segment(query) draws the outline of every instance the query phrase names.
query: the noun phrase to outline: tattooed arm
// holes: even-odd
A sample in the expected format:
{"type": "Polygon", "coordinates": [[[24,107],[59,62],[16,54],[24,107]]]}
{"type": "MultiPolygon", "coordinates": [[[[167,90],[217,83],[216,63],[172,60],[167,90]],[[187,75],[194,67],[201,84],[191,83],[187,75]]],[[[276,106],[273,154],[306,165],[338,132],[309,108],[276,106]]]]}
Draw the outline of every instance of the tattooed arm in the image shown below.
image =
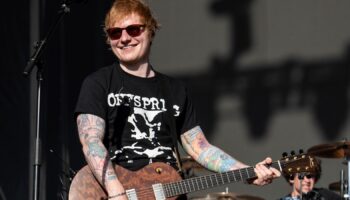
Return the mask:
{"type": "MultiPolygon", "coordinates": [[[[202,165],[208,169],[217,172],[224,172],[241,168],[248,166],[232,157],[217,147],[210,144],[205,137],[200,127],[197,126],[181,135],[182,144],[186,152],[195,160],[202,165]]],[[[270,158],[266,158],[265,160],[257,164],[254,169],[256,173],[258,178],[253,181],[254,184],[259,185],[264,185],[272,182],[272,179],[280,176],[280,172],[273,168],[267,168],[266,165],[271,164],[272,160],[270,158]]]]}
{"type": "Polygon", "coordinates": [[[247,166],[232,157],[220,149],[210,144],[205,137],[200,127],[198,126],[181,135],[182,144],[186,152],[190,155],[199,163],[208,169],[217,172],[225,172],[231,170],[242,168],[247,166]]]}
{"type": "MultiPolygon", "coordinates": [[[[89,114],[79,114],[77,118],[77,123],[80,141],[82,145],[83,152],[86,160],[90,168],[100,183],[104,186],[107,191],[109,196],[111,196],[122,193],[124,192],[124,188],[118,180],[112,164],[109,157],[108,153],[102,141],[104,136],[105,128],[105,121],[101,118],[97,116],[89,114]]],[[[126,199],[125,195],[118,198],[119,199],[126,199]]]]}

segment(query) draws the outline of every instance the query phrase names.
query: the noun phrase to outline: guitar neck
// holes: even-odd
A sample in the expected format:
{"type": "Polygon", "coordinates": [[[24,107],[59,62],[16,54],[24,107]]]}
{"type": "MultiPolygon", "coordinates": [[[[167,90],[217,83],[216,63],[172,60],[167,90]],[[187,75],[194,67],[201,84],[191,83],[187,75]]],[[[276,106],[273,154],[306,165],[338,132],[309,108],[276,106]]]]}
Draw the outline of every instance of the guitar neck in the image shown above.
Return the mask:
{"type": "MultiPolygon", "coordinates": [[[[241,181],[245,181],[252,178],[256,178],[256,174],[253,167],[246,167],[248,168],[243,168],[226,172],[219,173],[215,173],[203,176],[190,178],[176,182],[165,184],[164,183],[163,187],[166,197],[179,196],[177,195],[185,194],[197,191],[215,187],[222,185],[241,181]]],[[[282,169],[280,160],[272,163],[271,166],[277,169],[282,169]]]]}

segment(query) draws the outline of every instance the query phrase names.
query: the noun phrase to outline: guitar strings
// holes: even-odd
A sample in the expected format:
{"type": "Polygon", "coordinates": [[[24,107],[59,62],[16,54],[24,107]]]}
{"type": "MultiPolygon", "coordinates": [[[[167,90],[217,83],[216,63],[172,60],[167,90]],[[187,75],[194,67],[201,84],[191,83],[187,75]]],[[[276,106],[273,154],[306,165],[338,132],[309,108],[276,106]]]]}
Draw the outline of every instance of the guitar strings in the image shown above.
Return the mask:
{"type": "Polygon", "coordinates": [[[137,197],[141,198],[139,199],[144,199],[140,197],[148,197],[152,195],[153,197],[154,195],[154,193],[152,188],[150,187],[148,188],[144,188],[136,190],[135,190],[137,197]]]}
{"type": "MultiPolygon", "coordinates": [[[[186,179],[182,181],[170,184],[165,184],[169,187],[167,188],[162,187],[165,193],[169,192],[171,196],[174,196],[181,195],[177,193],[182,193],[178,190],[181,186],[181,190],[184,191],[190,192],[191,190],[190,184],[188,183],[192,183],[192,187],[193,189],[198,188],[198,190],[202,190],[201,189],[197,181],[201,181],[202,182],[203,177],[195,177],[191,182],[187,179],[186,179]],[[197,187],[195,187],[193,184],[196,183],[197,187]],[[195,181],[194,183],[193,181],[194,179],[195,181]],[[184,187],[186,188],[188,189],[184,189],[184,187]],[[186,184],[187,181],[187,186],[186,184]]],[[[144,188],[138,189],[136,191],[137,196],[148,195],[154,194],[153,189],[152,187],[148,187],[144,188]]],[[[220,185],[220,183],[224,183],[224,178],[220,176],[220,177],[216,175],[216,180],[220,185]]],[[[247,170],[248,170],[249,173],[253,173],[254,171],[253,167],[248,169],[244,169],[247,170]]],[[[204,176],[207,178],[213,178],[215,175],[211,174],[212,175],[204,176]]],[[[247,175],[243,174],[242,173],[242,178],[248,178],[247,175]]],[[[200,185],[202,185],[202,189],[204,189],[206,188],[203,188],[203,184],[200,185]]],[[[238,171],[235,173],[239,173],[238,171]]]]}
{"type": "MultiPolygon", "coordinates": [[[[185,187],[187,186],[182,184],[189,180],[190,179],[186,179],[179,182],[170,184],[166,184],[166,185],[171,188],[164,188],[163,186],[164,193],[170,192],[171,197],[172,196],[176,196],[181,194],[177,194],[178,190],[176,190],[180,187],[185,187]],[[174,185],[177,184],[177,186],[174,185]],[[174,194],[172,193],[175,192],[174,194]]],[[[150,195],[154,196],[154,192],[152,187],[147,187],[145,188],[135,189],[136,195],[139,197],[145,196],[149,197],[150,195]]],[[[255,173],[254,168],[255,167],[251,167],[247,168],[241,169],[238,170],[246,171],[249,173],[255,173]]],[[[197,187],[200,191],[200,189],[198,185],[197,180],[204,178],[202,177],[195,177],[194,180],[196,180],[197,186],[197,187]]],[[[250,178],[249,175],[247,176],[247,174],[240,172],[243,178],[247,179],[245,178],[250,178]]],[[[223,182],[224,181],[222,177],[218,177],[216,174],[218,180],[216,181],[223,182]]],[[[209,177],[214,175],[212,174],[210,175],[204,177],[209,177]]],[[[232,172],[236,171],[237,174],[239,172],[235,170],[233,171],[229,171],[232,172]]],[[[273,162],[272,165],[276,164],[276,162],[273,162]]],[[[184,191],[185,191],[183,188],[181,189],[184,191]]]]}

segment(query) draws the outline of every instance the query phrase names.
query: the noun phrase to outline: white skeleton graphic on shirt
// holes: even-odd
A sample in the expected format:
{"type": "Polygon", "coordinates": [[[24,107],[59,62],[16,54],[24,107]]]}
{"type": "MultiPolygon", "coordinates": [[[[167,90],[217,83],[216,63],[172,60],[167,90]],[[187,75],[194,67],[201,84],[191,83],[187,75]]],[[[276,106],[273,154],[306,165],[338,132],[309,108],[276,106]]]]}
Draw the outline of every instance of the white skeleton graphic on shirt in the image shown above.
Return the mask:
{"type": "MultiPolygon", "coordinates": [[[[152,162],[152,158],[155,158],[167,152],[173,152],[170,147],[163,146],[158,142],[157,137],[157,132],[161,130],[162,122],[160,121],[161,117],[156,118],[160,113],[168,111],[165,107],[165,100],[153,97],[149,98],[128,94],[114,94],[112,93],[108,95],[108,102],[111,107],[120,105],[129,106],[132,104],[131,108],[132,110],[127,120],[127,122],[131,124],[132,128],[130,137],[135,139],[136,142],[128,146],[121,147],[122,149],[115,151],[115,155],[119,154],[123,152],[123,150],[132,150],[133,153],[140,155],[145,155],[150,159],[150,163],[152,162]],[[146,148],[142,146],[138,146],[139,141],[148,140],[152,147],[146,148]]],[[[174,104],[173,108],[175,112],[174,116],[178,116],[180,114],[179,110],[179,106],[175,105],[174,104]]],[[[132,163],[132,160],[127,161],[132,163]]]]}

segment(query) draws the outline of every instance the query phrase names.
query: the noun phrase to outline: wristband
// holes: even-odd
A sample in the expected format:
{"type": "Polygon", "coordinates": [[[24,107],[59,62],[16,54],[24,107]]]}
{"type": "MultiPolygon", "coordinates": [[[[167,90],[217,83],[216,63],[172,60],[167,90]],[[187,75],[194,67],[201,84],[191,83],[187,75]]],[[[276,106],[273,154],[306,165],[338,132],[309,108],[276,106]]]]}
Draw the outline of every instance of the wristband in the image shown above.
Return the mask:
{"type": "Polygon", "coordinates": [[[126,194],[126,192],[123,192],[112,196],[108,196],[108,199],[111,199],[117,197],[122,196],[126,194]]]}

